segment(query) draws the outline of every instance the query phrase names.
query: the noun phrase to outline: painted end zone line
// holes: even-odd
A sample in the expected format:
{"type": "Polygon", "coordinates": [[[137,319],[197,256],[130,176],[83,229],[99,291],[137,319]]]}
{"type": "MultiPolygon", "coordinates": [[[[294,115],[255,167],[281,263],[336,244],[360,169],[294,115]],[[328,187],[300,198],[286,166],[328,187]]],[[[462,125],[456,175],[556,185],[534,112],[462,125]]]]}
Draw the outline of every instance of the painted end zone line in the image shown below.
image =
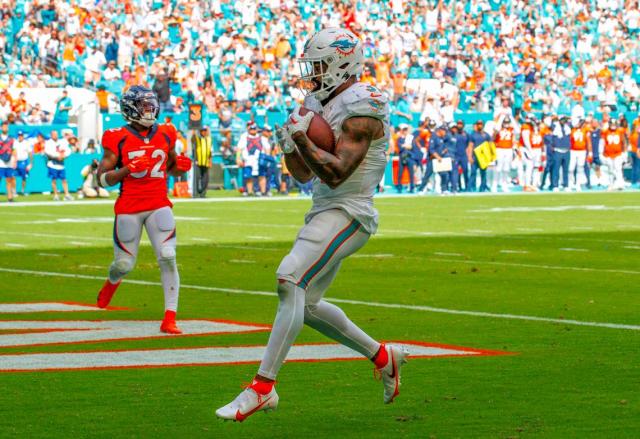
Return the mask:
{"type": "MultiPolygon", "coordinates": [[[[79,370],[195,366],[230,365],[260,363],[267,346],[230,346],[220,347],[136,350],[59,353],[14,354],[0,356],[0,372],[50,371],[63,370],[79,370]]],[[[365,360],[360,354],[344,346],[336,344],[305,344],[292,346],[286,362],[308,362],[365,360]]],[[[417,342],[399,342],[395,344],[405,347],[410,353],[410,358],[507,355],[512,353],[497,351],[479,350],[461,347],[417,342]]]]}
{"type": "MultiPolygon", "coordinates": [[[[103,309],[99,308],[95,305],[72,302],[38,302],[30,303],[27,302],[23,303],[0,303],[0,314],[11,313],[28,313],[56,312],[102,311],[106,311],[103,309]]],[[[122,307],[115,307],[109,306],[106,310],[131,310],[130,308],[122,307]]]]}
{"type": "MultiPolygon", "coordinates": [[[[479,317],[533,321],[591,327],[600,327],[614,329],[622,329],[640,331],[640,325],[623,324],[572,320],[532,316],[449,309],[425,306],[364,301],[330,298],[325,298],[330,302],[376,307],[440,313],[479,317]]],[[[67,278],[97,280],[104,280],[104,277],[68,273],[48,272],[29,270],[4,268],[0,266],[0,272],[14,273],[67,278]]],[[[241,294],[261,296],[277,296],[274,292],[261,291],[182,284],[180,288],[236,294],[241,294]]],[[[161,286],[160,282],[124,279],[124,283],[152,286],[161,286]]],[[[478,261],[471,261],[439,259],[432,260],[469,263],[475,263],[478,261]]],[[[524,266],[530,264],[518,264],[524,266]]],[[[485,263],[492,264],[490,261],[485,263]]]]}

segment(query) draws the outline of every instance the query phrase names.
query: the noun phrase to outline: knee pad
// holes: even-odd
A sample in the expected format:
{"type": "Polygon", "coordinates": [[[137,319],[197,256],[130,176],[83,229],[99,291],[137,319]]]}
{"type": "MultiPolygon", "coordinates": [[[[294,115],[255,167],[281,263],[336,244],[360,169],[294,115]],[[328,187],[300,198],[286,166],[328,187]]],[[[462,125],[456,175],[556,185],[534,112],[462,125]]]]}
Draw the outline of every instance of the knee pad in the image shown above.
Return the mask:
{"type": "Polygon", "coordinates": [[[276,272],[276,275],[279,280],[285,280],[294,283],[296,281],[294,276],[297,268],[297,258],[293,254],[289,254],[284,257],[279,266],[276,272]]]}
{"type": "Polygon", "coordinates": [[[168,268],[172,269],[176,268],[176,254],[175,247],[167,245],[163,245],[160,250],[160,257],[158,258],[158,262],[161,268],[168,268]]]}
{"type": "Polygon", "coordinates": [[[126,275],[132,270],[134,265],[135,259],[130,257],[122,257],[115,260],[112,264],[110,268],[110,273],[114,275],[114,277],[120,278],[126,275]]]}

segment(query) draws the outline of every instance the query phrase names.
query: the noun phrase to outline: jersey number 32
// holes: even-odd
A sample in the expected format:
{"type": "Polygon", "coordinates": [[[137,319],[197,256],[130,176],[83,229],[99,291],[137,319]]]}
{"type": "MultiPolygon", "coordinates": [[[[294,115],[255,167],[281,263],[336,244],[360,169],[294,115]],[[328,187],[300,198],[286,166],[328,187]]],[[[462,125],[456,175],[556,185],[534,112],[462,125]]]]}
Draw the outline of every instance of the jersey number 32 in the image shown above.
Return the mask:
{"type": "MultiPolygon", "coordinates": [[[[162,166],[166,159],[166,153],[160,149],[156,149],[152,152],[151,157],[153,159],[157,159],[151,170],[150,175],[151,178],[164,178],[165,176],[164,172],[160,170],[162,166]]],[[[145,151],[141,150],[131,151],[127,155],[130,161],[145,154],[145,151]]],[[[144,171],[130,174],[131,177],[136,178],[142,178],[146,176],[148,171],[144,171]]]]}

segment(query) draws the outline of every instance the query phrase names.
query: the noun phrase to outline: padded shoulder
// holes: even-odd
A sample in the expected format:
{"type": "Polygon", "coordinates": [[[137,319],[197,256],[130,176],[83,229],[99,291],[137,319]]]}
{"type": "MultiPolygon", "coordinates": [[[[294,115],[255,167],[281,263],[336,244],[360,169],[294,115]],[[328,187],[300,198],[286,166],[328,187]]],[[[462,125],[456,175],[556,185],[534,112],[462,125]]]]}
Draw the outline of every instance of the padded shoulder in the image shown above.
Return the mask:
{"type": "Polygon", "coordinates": [[[343,102],[344,102],[348,117],[363,116],[371,117],[382,120],[388,119],[389,113],[389,100],[386,94],[380,91],[376,87],[363,83],[356,83],[344,92],[343,102]]]}
{"type": "Polygon", "coordinates": [[[105,131],[102,136],[102,147],[111,151],[115,154],[119,156],[119,145],[122,140],[128,135],[127,130],[123,128],[116,128],[114,129],[110,129],[105,131]]]}

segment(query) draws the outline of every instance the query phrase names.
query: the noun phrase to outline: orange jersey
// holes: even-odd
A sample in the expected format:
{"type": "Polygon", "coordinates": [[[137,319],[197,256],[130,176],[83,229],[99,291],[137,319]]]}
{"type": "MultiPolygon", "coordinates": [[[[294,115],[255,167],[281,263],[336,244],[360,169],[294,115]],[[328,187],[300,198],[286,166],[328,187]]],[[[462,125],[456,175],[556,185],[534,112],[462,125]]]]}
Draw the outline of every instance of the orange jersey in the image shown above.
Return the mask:
{"type": "Polygon", "coordinates": [[[419,137],[423,142],[425,149],[429,150],[429,145],[432,134],[430,130],[426,129],[421,129],[420,132],[419,137]]]}
{"type": "Polygon", "coordinates": [[[583,151],[587,149],[588,131],[584,128],[572,128],[571,133],[570,139],[571,143],[571,150],[578,151],[583,151]]]}
{"type": "Polygon", "coordinates": [[[609,129],[603,132],[602,137],[604,140],[604,156],[609,158],[613,158],[617,157],[623,153],[624,149],[624,128],[618,128],[614,130],[609,129]]]}
{"type": "Polygon", "coordinates": [[[531,138],[533,131],[533,129],[531,125],[527,123],[524,123],[521,127],[519,146],[526,146],[526,142],[528,139],[529,144],[531,144],[531,138]]]}
{"type": "Polygon", "coordinates": [[[126,176],[122,181],[119,196],[115,204],[114,210],[116,214],[129,214],[158,209],[166,206],[173,207],[167,196],[167,182],[166,173],[168,154],[174,149],[177,135],[175,126],[166,124],[156,124],[150,130],[146,137],[129,126],[105,131],[102,138],[102,146],[118,156],[117,168],[125,166],[138,156],[146,155],[151,159],[152,167],[146,171],[126,176]]]}
{"type": "Polygon", "coordinates": [[[496,148],[503,149],[509,149],[513,148],[514,140],[514,134],[512,128],[503,128],[498,131],[495,141],[496,145],[496,148]]]}
{"type": "Polygon", "coordinates": [[[536,130],[533,130],[531,134],[531,145],[532,149],[542,149],[543,145],[543,135],[540,131],[536,130]]]}

